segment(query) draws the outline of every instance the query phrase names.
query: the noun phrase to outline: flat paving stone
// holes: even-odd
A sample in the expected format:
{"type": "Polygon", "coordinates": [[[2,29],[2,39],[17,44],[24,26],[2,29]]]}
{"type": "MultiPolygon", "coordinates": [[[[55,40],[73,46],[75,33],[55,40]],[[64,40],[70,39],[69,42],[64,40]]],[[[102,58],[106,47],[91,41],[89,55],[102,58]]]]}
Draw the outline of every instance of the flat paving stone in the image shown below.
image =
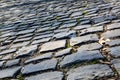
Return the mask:
{"type": "Polygon", "coordinates": [[[116,39],[112,40],[108,41],[110,42],[106,42],[106,44],[110,45],[108,46],[113,46],[120,45],[120,39],[116,39]]]}
{"type": "Polygon", "coordinates": [[[76,37],[76,31],[72,30],[67,32],[63,32],[57,33],[57,34],[52,37],[56,39],[60,39],[69,38],[76,37]]]}
{"type": "Polygon", "coordinates": [[[109,38],[113,38],[120,37],[120,29],[118,29],[114,30],[108,31],[102,34],[104,36],[102,37],[109,38]]]}
{"type": "Polygon", "coordinates": [[[39,60],[49,59],[52,58],[52,53],[46,53],[41,55],[40,55],[30,59],[26,60],[25,63],[28,63],[33,62],[39,60]]]}
{"type": "Polygon", "coordinates": [[[89,51],[99,49],[102,47],[100,44],[96,43],[90,43],[92,44],[88,44],[80,46],[77,50],[79,51],[88,50],[89,51]]]}
{"type": "Polygon", "coordinates": [[[69,70],[67,74],[68,74],[67,80],[97,80],[98,78],[105,77],[113,76],[114,74],[110,68],[109,67],[109,66],[102,64],[92,64],[94,65],[89,65],[83,66],[73,69],[71,69],[70,72],[69,70]]]}
{"type": "Polygon", "coordinates": [[[53,51],[61,48],[65,48],[66,46],[66,40],[58,40],[60,41],[55,41],[44,43],[41,47],[40,53],[41,52],[53,51]]]}
{"type": "Polygon", "coordinates": [[[62,80],[63,78],[63,73],[58,71],[52,71],[54,72],[49,72],[40,74],[33,76],[31,76],[24,79],[28,80],[62,80]]]}
{"type": "Polygon", "coordinates": [[[93,26],[95,27],[91,27],[86,29],[81,30],[80,36],[81,35],[82,35],[90,33],[101,32],[103,31],[103,26],[93,26]]]}
{"type": "Polygon", "coordinates": [[[17,72],[22,68],[20,67],[15,67],[13,68],[9,68],[1,70],[0,71],[0,79],[5,78],[10,78],[15,76],[17,72]]]}
{"type": "Polygon", "coordinates": [[[37,48],[37,45],[33,45],[29,46],[25,46],[20,49],[17,51],[15,56],[17,57],[28,56],[36,52],[37,48]]]}
{"type": "Polygon", "coordinates": [[[28,30],[24,30],[17,33],[16,35],[20,35],[30,33],[34,32],[35,29],[32,29],[28,30]]]}
{"type": "Polygon", "coordinates": [[[98,41],[98,38],[96,34],[92,34],[84,36],[83,36],[72,38],[70,40],[70,45],[72,46],[76,45],[87,42],[93,42],[98,41]]]}
{"type": "Polygon", "coordinates": [[[94,18],[92,18],[92,19],[94,23],[98,23],[103,22],[105,21],[105,17],[103,16],[98,16],[94,18]]]}
{"type": "Polygon", "coordinates": [[[0,51],[0,55],[3,55],[12,53],[16,52],[17,49],[15,48],[11,49],[8,49],[1,52],[0,51]]]}
{"type": "Polygon", "coordinates": [[[9,60],[13,58],[13,54],[8,54],[4,56],[0,59],[5,60],[9,60]]]}
{"type": "Polygon", "coordinates": [[[111,62],[117,70],[120,74],[120,59],[113,59],[111,62]]]}
{"type": "Polygon", "coordinates": [[[5,67],[11,67],[9,66],[19,65],[20,61],[20,59],[13,59],[15,60],[10,60],[6,62],[5,67]]]}
{"type": "Polygon", "coordinates": [[[49,70],[55,70],[57,64],[57,60],[55,59],[50,59],[52,60],[48,60],[35,64],[31,64],[33,63],[26,65],[25,66],[23,69],[22,74],[30,74],[31,73],[44,71],[49,70]]]}
{"type": "Polygon", "coordinates": [[[68,49],[64,49],[55,53],[55,57],[60,57],[64,55],[70,54],[72,49],[73,48],[66,48],[68,49]]]}
{"type": "Polygon", "coordinates": [[[16,48],[28,45],[30,42],[28,41],[29,42],[24,42],[20,43],[12,44],[10,48],[16,48]]]}
{"type": "Polygon", "coordinates": [[[83,14],[81,11],[76,12],[72,13],[71,17],[80,16],[83,14]]]}
{"type": "Polygon", "coordinates": [[[112,23],[114,24],[107,25],[107,29],[110,30],[115,29],[119,29],[120,27],[120,23],[112,23]]]}
{"type": "Polygon", "coordinates": [[[13,41],[13,43],[17,43],[22,42],[29,41],[33,38],[31,37],[27,37],[25,38],[17,39],[13,41]]]}
{"type": "Polygon", "coordinates": [[[64,57],[64,58],[60,63],[60,67],[65,67],[74,63],[79,63],[77,62],[81,63],[79,62],[89,61],[97,59],[103,59],[103,57],[99,51],[97,50],[95,51],[78,51],[75,53],[64,57]]]}
{"type": "Polygon", "coordinates": [[[116,46],[118,47],[114,47],[107,49],[109,50],[111,55],[115,57],[120,57],[120,46],[116,46]]]}
{"type": "Polygon", "coordinates": [[[35,40],[30,44],[38,44],[47,42],[52,38],[42,38],[44,39],[35,40]]]}
{"type": "Polygon", "coordinates": [[[68,23],[66,24],[62,24],[64,25],[60,26],[60,30],[62,28],[69,28],[73,27],[78,23],[68,23]]]}

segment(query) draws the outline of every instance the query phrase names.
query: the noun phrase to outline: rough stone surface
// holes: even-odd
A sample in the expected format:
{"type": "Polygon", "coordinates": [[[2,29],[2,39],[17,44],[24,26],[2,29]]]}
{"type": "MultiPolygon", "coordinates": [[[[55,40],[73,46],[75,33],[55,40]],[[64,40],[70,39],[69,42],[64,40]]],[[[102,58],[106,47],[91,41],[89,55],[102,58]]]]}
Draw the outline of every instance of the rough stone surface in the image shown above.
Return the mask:
{"type": "Polygon", "coordinates": [[[111,55],[115,57],[120,57],[120,46],[116,47],[113,47],[109,49],[111,55]]]}
{"type": "Polygon", "coordinates": [[[7,67],[17,65],[20,63],[20,59],[13,59],[15,60],[10,60],[6,62],[5,67],[7,67]]]}
{"type": "Polygon", "coordinates": [[[65,57],[64,58],[60,63],[60,66],[63,67],[70,65],[70,64],[79,62],[88,61],[96,59],[100,59],[101,58],[102,60],[103,57],[100,53],[99,51],[79,51],[75,53],[67,56],[65,57]]]}
{"type": "Polygon", "coordinates": [[[110,45],[108,46],[113,46],[120,45],[120,39],[116,39],[112,40],[108,41],[110,42],[106,42],[106,44],[110,45]]]}
{"type": "Polygon", "coordinates": [[[106,38],[113,38],[120,37],[120,29],[115,29],[117,30],[106,31],[108,32],[103,33],[103,36],[106,38]]]}
{"type": "Polygon", "coordinates": [[[55,41],[46,43],[41,46],[41,48],[40,52],[52,51],[57,49],[64,48],[65,48],[66,44],[66,40],[58,40],[60,41],[55,41]]]}
{"type": "Polygon", "coordinates": [[[90,42],[88,41],[93,42],[98,40],[98,38],[96,34],[92,34],[88,35],[79,37],[71,38],[70,41],[70,45],[72,46],[76,45],[87,42],[90,42]]]}
{"type": "Polygon", "coordinates": [[[48,60],[35,64],[31,64],[33,63],[26,65],[23,69],[22,74],[28,74],[32,73],[37,72],[48,70],[52,70],[50,69],[54,70],[55,69],[57,64],[57,60],[55,59],[50,59],[52,60],[48,60]]]}
{"type": "Polygon", "coordinates": [[[72,53],[71,52],[72,48],[69,48],[65,49],[55,53],[55,57],[58,57],[72,53]]]}
{"type": "Polygon", "coordinates": [[[0,77],[1,79],[4,78],[14,77],[17,72],[22,68],[20,67],[16,67],[14,68],[9,68],[1,70],[0,71],[0,77]]]}
{"type": "Polygon", "coordinates": [[[80,35],[82,35],[90,33],[100,32],[103,31],[103,26],[94,26],[96,27],[92,27],[82,30],[81,31],[80,35]]]}
{"type": "MultiPolygon", "coordinates": [[[[120,80],[116,79],[117,75],[113,76],[108,74],[106,66],[108,65],[110,69],[115,68],[119,70],[119,64],[113,66],[108,64],[104,67],[97,66],[103,64],[99,64],[102,58],[103,63],[107,63],[114,64],[112,61],[120,58],[119,52],[120,40],[120,0],[0,0],[0,80],[6,80],[6,78],[9,80],[18,80],[24,78],[29,80],[33,79],[48,80],[102,80],[111,80],[111,76],[115,80],[120,80]],[[81,68],[79,72],[72,75],[72,73],[68,74],[66,73],[74,68],[79,68],[84,66],[88,68],[81,68]],[[22,66],[22,69],[17,68],[15,67],[22,66]],[[94,64],[92,69],[90,66],[94,64]]],[[[112,73],[116,73],[116,71],[112,69],[112,73]]],[[[120,75],[120,71],[119,72],[120,75]]]]}
{"type": "Polygon", "coordinates": [[[32,54],[35,53],[36,49],[37,51],[37,45],[33,45],[31,46],[23,47],[20,49],[18,49],[20,50],[16,52],[16,57],[27,56],[32,54]]]}
{"type": "Polygon", "coordinates": [[[44,54],[37,56],[34,58],[29,59],[24,62],[27,63],[33,62],[39,60],[47,59],[52,58],[52,53],[47,53],[45,54],[44,54]]]}
{"type": "Polygon", "coordinates": [[[54,71],[55,72],[50,72],[36,75],[35,76],[27,77],[26,80],[39,80],[37,79],[44,80],[62,80],[63,78],[63,73],[62,72],[54,71]]]}
{"type": "Polygon", "coordinates": [[[92,44],[88,44],[80,46],[77,50],[79,51],[86,50],[93,50],[100,49],[102,46],[100,44],[96,43],[90,43],[92,44]]]}
{"type": "Polygon", "coordinates": [[[67,73],[68,75],[67,80],[93,80],[101,77],[108,76],[112,76],[113,74],[112,70],[106,65],[99,64],[96,64],[92,65],[79,67],[75,69],[71,70],[67,73]]]}

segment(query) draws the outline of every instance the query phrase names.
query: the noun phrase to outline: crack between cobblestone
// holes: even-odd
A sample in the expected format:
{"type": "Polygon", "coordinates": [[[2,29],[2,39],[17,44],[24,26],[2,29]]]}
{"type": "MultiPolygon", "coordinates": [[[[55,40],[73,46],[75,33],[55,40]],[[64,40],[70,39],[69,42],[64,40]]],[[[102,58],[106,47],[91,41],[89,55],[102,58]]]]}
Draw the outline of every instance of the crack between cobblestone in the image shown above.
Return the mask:
{"type": "MultiPolygon", "coordinates": [[[[103,64],[104,64],[108,65],[111,69],[113,71],[114,75],[115,78],[113,79],[118,80],[120,78],[120,74],[119,73],[115,67],[114,64],[111,63],[112,57],[109,52],[109,51],[106,50],[109,48],[109,45],[106,45],[106,42],[105,42],[101,44],[102,46],[101,50],[100,51],[102,55],[105,59],[105,61],[101,61],[103,60],[99,61],[103,64]]],[[[106,32],[107,30],[107,26],[105,24],[104,28],[103,33],[106,32]]],[[[105,37],[101,36],[102,32],[101,34],[98,34],[99,38],[99,41],[102,37],[103,38],[105,37]]]]}

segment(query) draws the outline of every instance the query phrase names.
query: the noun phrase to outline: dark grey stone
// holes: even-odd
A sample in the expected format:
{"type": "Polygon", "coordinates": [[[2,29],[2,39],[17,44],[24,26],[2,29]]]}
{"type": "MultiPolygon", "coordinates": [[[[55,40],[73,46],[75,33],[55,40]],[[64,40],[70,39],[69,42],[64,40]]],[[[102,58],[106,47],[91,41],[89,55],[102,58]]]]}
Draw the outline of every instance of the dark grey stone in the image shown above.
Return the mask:
{"type": "Polygon", "coordinates": [[[102,34],[104,36],[102,37],[109,38],[113,38],[120,37],[120,29],[118,29],[114,30],[108,31],[102,34]]]}
{"type": "Polygon", "coordinates": [[[80,16],[83,14],[80,10],[79,12],[75,12],[71,14],[71,17],[80,16]]]}
{"type": "Polygon", "coordinates": [[[49,27],[44,27],[46,28],[41,28],[36,31],[37,32],[44,32],[49,30],[51,28],[49,27]]]}
{"type": "Polygon", "coordinates": [[[33,63],[26,65],[23,69],[22,74],[27,74],[31,73],[44,71],[49,70],[54,70],[55,69],[57,64],[57,60],[55,59],[50,59],[52,60],[48,60],[35,64],[31,64],[33,63]]]}
{"type": "Polygon", "coordinates": [[[90,33],[101,32],[103,31],[103,26],[93,26],[95,27],[91,27],[86,29],[81,30],[80,36],[81,35],[82,35],[90,33]]]}
{"type": "Polygon", "coordinates": [[[1,70],[0,71],[0,79],[5,78],[14,77],[16,74],[21,68],[22,67],[16,67],[12,68],[9,68],[1,70]]]}
{"type": "Polygon", "coordinates": [[[41,47],[40,53],[41,52],[53,51],[57,49],[64,48],[66,47],[66,40],[58,40],[60,41],[55,41],[44,43],[41,47]]]}
{"type": "Polygon", "coordinates": [[[80,46],[77,50],[80,51],[87,50],[90,51],[88,50],[93,50],[100,49],[102,46],[100,44],[96,43],[90,43],[92,44],[88,44],[80,46]]]}
{"type": "Polygon", "coordinates": [[[5,50],[1,52],[0,51],[0,55],[3,55],[12,53],[16,52],[16,48],[12,49],[5,50]]]}
{"type": "Polygon", "coordinates": [[[28,56],[35,53],[37,49],[37,45],[33,45],[29,46],[25,46],[20,49],[17,51],[15,56],[17,57],[28,56]]]}
{"type": "Polygon", "coordinates": [[[20,59],[13,59],[15,60],[10,60],[6,62],[5,67],[11,67],[9,66],[19,65],[20,61],[20,59]]]}
{"type": "Polygon", "coordinates": [[[103,16],[98,16],[94,18],[92,18],[92,19],[95,24],[97,23],[104,22],[105,21],[105,17],[103,16]]]}
{"type": "Polygon", "coordinates": [[[73,28],[76,30],[79,30],[91,27],[91,25],[79,25],[73,28]]]}
{"type": "Polygon", "coordinates": [[[17,33],[15,34],[17,35],[21,35],[29,33],[33,33],[35,29],[29,29],[31,30],[26,30],[20,31],[17,33]]]}
{"type": "Polygon", "coordinates": [[[63,73],[58,71],[53,71],[55,72],[48,72],[40,74],[33,76],[31,76],[24,79],[28,80],[62,80],[63,78],[63,73]]]}
{"type": "Polygon", "coordinates": [[[120,73],[120,59],[113,59],[111,62],[119,73],[120,73]]]}
{"type": "Polygon", "coordinates": [[[73,69],[71,69],[70,72],[69,70],[67,74],[68,74],[67,80],[96,80],[98,78],[104,77],[113,76],[114,74],[110,68],[109,67],[109,66],[102,64],[92,64],[94,65],[89,65],[83,66],[73,69]]]}
{"type": "Polygon", "coordinates": [[[53,36],[53,38],[58,39],[62,39],[67,38],[76,37],[76,31],[72,30],[67,32],[63,32],[57,33],[57,34],[53,36]]]}
{"type": "Polygon", "coordinates": [[[29,40],[28,42],[24,42],[20,43],[12,44],[10,48],[16,48],[28,45],[30,42],[29,40]]]}
{"type": "Polygon", "coordinates": [[[47,42],[52,38],[44,38],[39,40],[35,40],[30,44],[38,44],[47,42]]]}
{"type": "Polygon", "coordinates": [[[120,27],[120,23],[112,23],[114,24],[107,25],[107,29],[111,30],[114,29],[119,29],[120,27]]]}
{"type": "Polygon", "coordinates": [[[107,49],[109,50],[111,55],[115,57],[120,57],[120,46],[116,46],[118,47],[114,47],[107,49]]]}
{"type": "Polygon", "coordinates": [[[55,34],[51,33],[48,33],[48,34],[36,36],[32,39],[37,40],[45,38],[49,38],[53,36],[55,34]]]}
{"type": "Polygon", "coordinates": [[[39,60],[49,59],[52,58],[52,53],[46,53],[41,55],[40,55],[30,59],[26,60],[25,63],[28,63],[33,62],[39,60]]]}
{"type": "Polygon", "coordinates": [[[78,23],[69,23],[65,24],[63,24],[63,25],[59,27],[61,28],[69,28],[73,27],[78,23]]]}
{"type": "Polygon", "coordinates": [[[68,48],[63,50],[62,50],[55,53],[55,57],[60,57],[64,55],[70,54],[72,49],[73,48],[68,48]]]}
{"type": "Polygon", "coordinates": [[[78,63],[79,61],[79,63],[84,61],[88,61],[96,59],[100,59],[104,58],[99,51],[95,50],[97,51],[79,51],[73,54],[69,55],[65,57],[64,58],[60,63],[60,67],[65,67],[74,63],[78,63]]]}
{"type": "Polygon", "coordinates": [[[31,37],[28,37],[19,39],[17,37],[17,39],[13,41],[15,43],[27,41],[29,41],[33,38],[31,37]]]}
{"type": "Polygon", "coordinates": [[[110,42],[106,42],[106,44],[110,45],[108,46],[113,46],[120,45],[120,39],[116,39],[112,40],[108,41],[110,42]]]}
{"type": "Polygon", "coordinates": [[[91,42],[98,41],[98,38],[96,34],[92,34],[84,36],[83,36],[72,38],[70,40],[70,45],[72,46],[76,45],[87,42],[91,42]]]}

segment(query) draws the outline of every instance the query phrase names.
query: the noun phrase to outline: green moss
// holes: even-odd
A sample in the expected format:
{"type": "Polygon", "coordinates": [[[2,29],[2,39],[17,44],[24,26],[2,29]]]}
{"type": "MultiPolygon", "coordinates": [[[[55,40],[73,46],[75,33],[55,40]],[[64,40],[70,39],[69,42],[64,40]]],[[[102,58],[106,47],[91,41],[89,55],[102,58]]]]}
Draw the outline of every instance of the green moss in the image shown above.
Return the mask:
{"type": "Polygon", "coordinates": [[[84,15],[88,14],[88,11],[84,11],[83,13],[84,15]]]}
{"type": "Polygon", "coordinates": [[[21,74],[19,75],[18,76],[18,80],[24,80],[24,78],[21,74]]]}
{"type": "Polygon", "coordinates": [[[66,46],[68,47],[66,48],[70,48],[71,46],[69,42],[68,42],[66,46]]]}

